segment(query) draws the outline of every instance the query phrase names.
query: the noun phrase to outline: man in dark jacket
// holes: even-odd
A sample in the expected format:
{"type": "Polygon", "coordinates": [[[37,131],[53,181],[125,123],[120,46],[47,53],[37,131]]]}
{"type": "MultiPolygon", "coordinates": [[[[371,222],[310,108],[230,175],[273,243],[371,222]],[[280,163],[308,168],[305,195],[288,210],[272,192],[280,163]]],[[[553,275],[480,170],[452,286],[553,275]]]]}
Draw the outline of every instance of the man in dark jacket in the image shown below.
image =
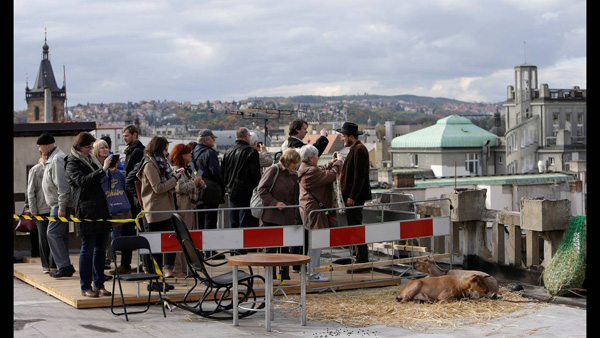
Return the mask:
{"type": "MultiPolygon", "coordinates": [[[[303,141],[303,139],[307,133],[308,123],[303,120],[294,120],[290,124],[288,132],[289,137],[287,141],[282,145],[282,151],[289,147],[294,148],[300,148],[305,145],[306,145],[303,141]]],[[[317,148],[319,157],[323,153],[329,142],[327,138],[328,134],[324,127],[320,132],[321,135],[313,145],[317,148]]]]}
{"type": "MultiPolygon", "coordinates": [[[[218,158],[218,155],[214,148],[217,138],[210,129],[204,129],[199,133],[198,142],[192,153],[192,162],[197,171],[196,175],[201,176],[207,185],[213,185],[221,190],[219,196],[204,196],[203,192],[213,191],[215,189],[206,189],[200,193],[200,199],[197,203],[197,209],[216,209],[223,200],[225,188],[221,176],[221,169],[218,158]]],[[[198,212],[198,225],[206,229],[216,229],[218,216],[218,211],[212,211],[208,212],[198,212]]]]}
{"type": "MultiPolygon", "coordinates": [[[[137,216],[141,210],[140,206],[138,202],[134,184],[131,181],[131,177],[135,177],[134,167],[141,161],[144,155],[145,146],[138,140],[139,134],[139,129],[134,125],[131,124],[124,127],[122,131],[123,140],[127,146],[124,152],[125,156],[123,167],[127,177],[126,184],[126,194],[131,206],[131,213],[133,217],[137,216]],[[133,171],[133,175],[130,175],[133,171]]],[[[131,272],[131,265],[132,255],[131,251],[122,251],[121,256],[121,262],[118,268],[119,270],[119,274],[126,274],[131,272]]],[[[121,235],[126,236],[136,235],[136,227],[134,222],[124,223],[121,229],[121,235]]]]}
{"type": "MultiPolygon", "coordinates": [[[[342,140],[346,147],[350,147],[349,151],[344,161],[340,181],[340,186],[344,202],[347,207],[354,206],[364,205],[365,201],[372,199],[369,180],[369,158],[368,151],[358,138],[362,133],[356,124],[351,122],[347,122],[338,130],[342,135],[342,140]]],[[[348,225],[357,225],[362,224],[363,217],[362,208],[346,209],[346,214],[348,225]]],[[[366,244],[356,246],[356,263],[368,262],[368,249],[366,244]]]]}
{"type": "MultiPolygon", "coordinates": [[[[226,191],[229,195],[229,208],[244,207],[249,207],[253,189],[258,185],[261,177],[258,151],[250,145],[250,133],[247,128],[241,127],[236,132],[236,138],[235,145],[226,152],[223,159],[221,167],[222,178],[226,191]]],[[[229,220],[231,228],[258,226],[258,219],[252,216],[249,208],[242,210],[229,210],[229,220]]]]}

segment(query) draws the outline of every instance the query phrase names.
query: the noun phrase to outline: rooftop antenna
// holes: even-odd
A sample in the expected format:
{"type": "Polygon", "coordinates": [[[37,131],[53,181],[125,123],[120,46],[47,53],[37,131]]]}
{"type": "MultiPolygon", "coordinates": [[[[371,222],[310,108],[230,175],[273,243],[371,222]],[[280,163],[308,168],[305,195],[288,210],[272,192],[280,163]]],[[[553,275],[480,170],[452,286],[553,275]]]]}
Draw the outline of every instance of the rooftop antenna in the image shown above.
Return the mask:
{"type": "MultiPolygon", "coordinates": [[[[229,114],[239,115],[244,119],[249,119],[264,120],[264,144],[267,145],[267,141],[268,131],[267,122],[270,120],[279,120],[281,116],[288,115],[298,114],[300,110],[277,108],[258,107],[256,108],[249,108],[241,110],[232,110],[226,109],[224,113],[229,114]]],[[[213,111],[211,108],[211,112],[213,111]]]]}
{"type": "Polygon", "coordinates": [[[526,43],[527,42],[523,41],[524,47],[524,62],[527,63],[527,56],[526,43]]]}

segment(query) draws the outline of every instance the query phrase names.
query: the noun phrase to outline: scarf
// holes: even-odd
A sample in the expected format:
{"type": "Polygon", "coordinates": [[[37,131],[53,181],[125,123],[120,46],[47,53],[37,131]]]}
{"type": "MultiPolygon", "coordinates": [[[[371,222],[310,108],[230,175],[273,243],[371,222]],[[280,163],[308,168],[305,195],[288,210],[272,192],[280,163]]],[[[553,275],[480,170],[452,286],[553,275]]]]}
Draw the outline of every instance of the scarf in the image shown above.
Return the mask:
{"type": "Polygon", "coordinates": [[[95,156],[89,155],[85,155],[81,152],[75,148],[71,148],[71,155],[78,159],[88,166],[92,171],[99,169],[97,168],[102,168],[102,164],[100,162],[95,156]],[[97,166],[96,167],[95,169],[93,165],[92,167],[92,163],[97,166]]]}
{"type": "Polygon", "coordinates": [[[171,166],[165,157],[157,153],[153,153],[153,158],[157,164],[159,168],[161,175],[161,177],[163,177],[165,181],[171,178],[172,176],[173,170],[171,166]]]}

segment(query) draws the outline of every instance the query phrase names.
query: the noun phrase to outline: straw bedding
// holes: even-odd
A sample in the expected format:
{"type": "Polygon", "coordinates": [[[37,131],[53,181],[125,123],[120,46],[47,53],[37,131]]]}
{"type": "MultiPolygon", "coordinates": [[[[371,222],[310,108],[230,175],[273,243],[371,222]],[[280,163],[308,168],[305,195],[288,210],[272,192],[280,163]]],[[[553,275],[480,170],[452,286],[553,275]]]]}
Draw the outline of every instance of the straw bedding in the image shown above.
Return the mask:
{"type": "MultiPolygon", "coordinates": [[[[374,325],[383,325],[399,327],[419,331],[441,327],[448,329],[456,328],[462,325],[482,324],[492,319],[519,311],[543,305],[523,297],[517,292],[513,292],[504,287],[499,288],[503,298],[494,300],[485,298],[474,300],[464,300],[448,303],[444,302],[432,303],[398,303],[395,298],[402,286],[353,290],[334,293],[307,294],[306,299],[307,309],[306,313],[308,321],[320,321],[333,322],[352,327],[362,327],[374,325]]],[[[290,300],[299,301],[299,295],[290,295],[290,300]]]]}

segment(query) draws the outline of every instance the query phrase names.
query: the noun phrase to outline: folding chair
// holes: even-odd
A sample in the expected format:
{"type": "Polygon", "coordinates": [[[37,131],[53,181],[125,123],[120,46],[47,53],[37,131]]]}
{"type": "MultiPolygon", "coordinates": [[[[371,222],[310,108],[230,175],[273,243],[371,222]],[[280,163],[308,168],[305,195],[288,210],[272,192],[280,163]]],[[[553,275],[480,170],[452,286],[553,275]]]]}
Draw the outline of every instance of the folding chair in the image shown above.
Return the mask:
{"type": "MultiPolygon", "coordinates": [[[[228,263],[225,261],[215,263],[211,262],[213,257],[228,253],[233,254],[240,254],[235,251],[225,251],[211,257],[205,258],[203,253],[197,249],[184,222],[178,214],[172,214],[172,221],[177,239],[181,247],[188,266],[188,278],[194,278],[194,284],[185,295],[181,304],[166,300],[176,306],[201,316],[216,319],[233,319],[233,301],[231,292],[233,287],[233,275],[232,271],[215,276],[211,276],[207,267],[217,267],[228,263]],[[187,304],[191,302],[188,298],[198,284],[203,284],[206,288],[198,301],[192,306],[187,304]],[[206,304],[206,299],[212,299],[213,304],[206,304]]],[[[256,279],[264,281],[264,277],[252,273],[251,266],[248,273],[242,270],[238,270],[238,285],[243,287],[238,289],[239,304],[247,302],[252,304],[251,309],[259,309],[264,307],[264,302],[258,302],[253,286],[256,279]]],[[[258,311],[247,310],[238,312],[240,317],[250,316],[258,311]]]]}
{"type": "Polygon", "coordinates": [[[146,250],[152,258],[152,254],[148,240],[144,237],[140,236],[120,236],[111,241],[113,259],[115,266],[115,274],[113,280],[111,304],[111,312],[115,315],[125,315],[126,321],[128,321],[128,314],[142,313],[147,312],[150,306],[151,293],[153,289],[153,283],[156,283],[157,288],[154,288],[158,293],[159,299],[162,309],[164,317],[166,317],[166,312],[164,306],[164,301],[160,290],[162,287],[159,280],[162,277],[156,273],[154,265],[148,267],[150,273],[141,273],[119,274],[116,254],[123,251],[146,250]],[[143,310],[133,311],[127,311],[127,309],[122,287],[121,281],[131,281],[135,282],[144,281],[150,281],[147,287],[148,291],[147,307],[143,310]],[[116,282],[119,285],[120,295],[123,308],[123,312],[114,312],[115,288],[116,282]]]}

